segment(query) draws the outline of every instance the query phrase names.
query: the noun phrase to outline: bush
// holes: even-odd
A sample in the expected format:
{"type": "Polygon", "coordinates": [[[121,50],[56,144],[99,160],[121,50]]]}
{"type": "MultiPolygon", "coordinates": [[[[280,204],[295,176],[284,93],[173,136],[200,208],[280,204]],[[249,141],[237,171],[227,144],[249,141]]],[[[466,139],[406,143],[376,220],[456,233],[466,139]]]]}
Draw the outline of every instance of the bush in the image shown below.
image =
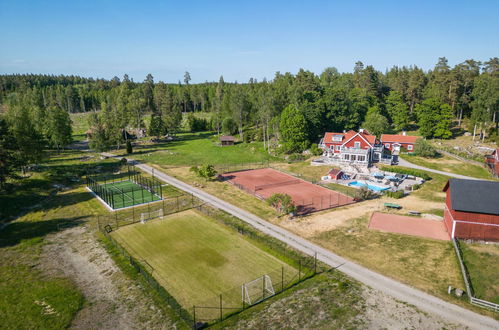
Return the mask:
{"type": "Polygon", "coordinates": [[[437,157],[439,155],[435,148],[426,140],[422,138],[418,138],[416,141],[414,151],[415,154],[422,157],[433,158],[437,157]]]}
{"type": "Polygon", "coordinates": [[[419,184],[414,184],[413,186],[412,184],[412,190],[414,190],[412,191],[417,190],[421,188],[421,185],[419,184]]]}
{"type": "Polygon", "coordinates": [[[127,140],[126,143],[126,150],[127,154],[132,154],[133,152],[132,144],[131,144],[130,140],[127,140]]]}
{"type": "Polygon", "coordinates": [[[292,201],[292,199],[290,195],[280,193],[276,193],[269,197],[267,200],[268,205],[269,205],[277,209],[280,214],[288,214],[296,212],[296,208],[292,201]]]}
{"type": "Polygon", "coordinates": [[[360,187],[357,191],[354,196],[354,200],[357,201],[359,201],[368,200],[373,198],[377,195],[372,191],[370,190],[366,187],[360,187]]]}
{"type": "Polygon", "coordinates": [[[399,190],[394,192],[392,191],[386,191],[385,194],[387,197],[396,198],[394,199],[399,199],[405,196],[405,194],[403,190],[399,190]]]}
{"type": "Polygon", "coordinates": [[[417,177],[419,177],[425,180],[431,180],[431,177],[425,172],[413,169],[394,166],[382,166],[379,168],[383,171],[392,172],[402,174],[411,175],[417,177]]]}
{"type": "Polygon", "coordinates": [[[323,150],[318,147],[318,144],[314,144],[316,143],[312,144],[310,150],[311,154],[315,156],[319,156],[323,154],[323,150]]]}
{"type": "Polygon", "coordinates": [[[222,133],[226,135],[234,135],[237,131],[237,125],[233,119],[229,117],[227,118],[225,118],[222,123],[222,133]]]}

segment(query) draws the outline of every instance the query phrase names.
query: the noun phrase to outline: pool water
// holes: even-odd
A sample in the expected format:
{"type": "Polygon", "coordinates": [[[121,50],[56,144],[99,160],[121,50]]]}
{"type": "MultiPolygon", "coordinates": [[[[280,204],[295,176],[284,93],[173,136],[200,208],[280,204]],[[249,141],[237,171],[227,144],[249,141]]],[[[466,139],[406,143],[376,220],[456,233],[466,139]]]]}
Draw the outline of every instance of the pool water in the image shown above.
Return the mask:
{"type": "Polygon", "coordinates": [[[348,184],[348,186],[365,187],[373,191],[382,191],[387,190],[390,188],[388,187],[383,187],[369,184],[362,182],[357,181],[353,181],[348,184]]]}

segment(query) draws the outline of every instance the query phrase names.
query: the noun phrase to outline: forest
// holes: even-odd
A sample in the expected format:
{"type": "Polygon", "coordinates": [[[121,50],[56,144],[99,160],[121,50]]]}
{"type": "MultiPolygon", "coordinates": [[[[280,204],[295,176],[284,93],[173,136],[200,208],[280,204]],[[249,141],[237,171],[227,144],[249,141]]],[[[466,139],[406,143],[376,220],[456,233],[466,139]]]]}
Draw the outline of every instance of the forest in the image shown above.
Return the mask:
{"type": "MultiPolygon", "coordinates": [[[[416,66],[400,67],[395,66],[383,73],[370,66],[357,61],[351,73],[341,73],[333,67],[327,67],[319,75],[301,68],[296,74],[276,72],[272,79],[259,81],[253,78],[244,83],[225,82],[222,75],[218,82],[191,84],[191,75],[186,71],[182,80],[175,84],[154,81],[152,74],[148,74],[142,82],[135,82],[125,74],[122,79],[115,77],[110,80],[78,77],[29,74],[0,75],[0,158],[13,160],[2,162],[21,166],[36,163],[46,148],[60,149],[72,141],[70,113],[93,112],[90,117],[91,137],[90,144],[93,149],[100,151],[124,146],[131,131],[142,131],[153,137],[174,135],[181,130],[201,131],[210,130],[218,133],[238,135],[242,142],[263,141],[264,147],[270,149],[271,145],[279,145],[280,152],[287,153],[301,152],[321,139],[325,131],[342,131],[362,127],[377,135],[405,130],[418,130],[418,134],[426,138],[452,138],[454,127],[462,127],[483,139],[499,140],[497,129],[499,106],[499,58],[495,57],[483,62],[470,59],[451,67],[443,56],[431,70],[426,71],[416,66]],[[205,112],[206,116],[194,115],[205,112]]],[[[0,183],[5,180],[6,172],[12,172],[3,165],[0,171],[0,183]]]]}

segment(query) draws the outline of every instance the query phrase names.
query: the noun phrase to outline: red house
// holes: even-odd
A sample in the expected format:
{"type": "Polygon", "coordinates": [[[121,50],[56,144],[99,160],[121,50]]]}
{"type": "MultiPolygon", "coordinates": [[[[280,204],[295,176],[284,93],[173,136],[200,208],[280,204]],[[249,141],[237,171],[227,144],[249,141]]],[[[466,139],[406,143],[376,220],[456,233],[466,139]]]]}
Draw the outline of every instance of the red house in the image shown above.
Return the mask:
{"type": "Polygon", "coordinates": [[[492,241],[499,241],[499,182],[478,180],[450,179],[447,183],[443,190],[446,194],[446,200],[444,212],[444,223],[452,239],[453,238],[492,241]]]}
{"type": "Polygon", "coordinates": [[[327,177],[332,180],[337,180],[341,179],[341,178],[344,174],[344,172],[338,169],[331,169],[328,173],[327,177]]]}
{"type": "Polygon", "coordinates": [[[377,150],[374,145],[377,145],[376,137],[372,135],[366,130],[360,128],[359,132],[351,131],[340,133],[336,133],[326,132],[319,145],[324,151],[324,155],[335,161],[361,164],[366,166],[378,157],[381,157],[381,150],[377,150]],[[374,154],[376,150],[379,154],[374,154]]]}
{"type": "Polygon", "coordinates": [[[499,177],[499,148],[495,150],[494,150],[492,154],[491,155],[487,155],[485,158],[486,165],[487,165],[493,174],[494,176],[499,177]]]}
{"type": "Polygon", "coordinates": [[[401,135],[383,134],[381,136],[381,141],[385,148],[393,152],[399,152],[401,147],[405,148],[409,152],[414,151],[414,147],[415,143],[419,136],[408,136],[404,134],[401,135]]]}

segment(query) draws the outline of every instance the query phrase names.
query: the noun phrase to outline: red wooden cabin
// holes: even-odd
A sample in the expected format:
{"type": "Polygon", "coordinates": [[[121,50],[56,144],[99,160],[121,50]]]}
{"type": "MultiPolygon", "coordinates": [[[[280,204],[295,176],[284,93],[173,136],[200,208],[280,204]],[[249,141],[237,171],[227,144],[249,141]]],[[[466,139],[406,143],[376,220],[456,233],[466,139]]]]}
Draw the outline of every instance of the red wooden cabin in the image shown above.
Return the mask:
{"type": "Polygon", "coordinates": [[[405,148],[409,152],[413,152],[415,143],[419,136],[408,136],[404,134],[401,135],[383,134],[381,136],[381,141],[384,145],[385,149],[392,151],[400,151],[400,148],[405,148]]]}
{"type": "Polygon", "coordinates": [[[485,156],[485,161],[487,165],[493,174],[494,176],[499,177],[499,148],[495,150],[494,150],[492,154],[490,155],[485,156]]]}
{"type": "Polygon", "coordinates": [[[446,200],[444,214],[444,223],[449,233],[452,238],[491,241],[499,241],[499,182],[479,180],[449,179],[443,190],[446,194],[446,200]]]}

